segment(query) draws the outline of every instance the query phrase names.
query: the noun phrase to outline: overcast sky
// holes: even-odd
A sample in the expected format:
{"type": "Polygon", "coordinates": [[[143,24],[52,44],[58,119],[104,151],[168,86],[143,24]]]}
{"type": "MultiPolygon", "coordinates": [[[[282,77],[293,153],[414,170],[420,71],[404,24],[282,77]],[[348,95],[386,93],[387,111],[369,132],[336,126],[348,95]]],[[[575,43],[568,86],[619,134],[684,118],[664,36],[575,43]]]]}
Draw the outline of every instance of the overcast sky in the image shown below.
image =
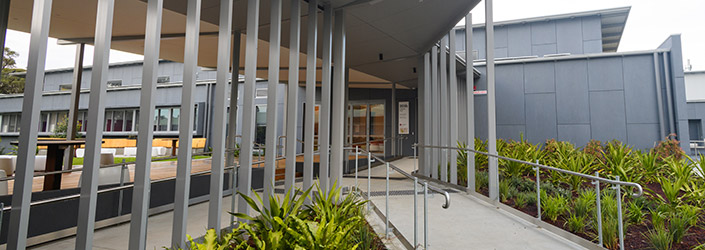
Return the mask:
{"type": "MultiPolygon", "coordinates": [[[[689,58],[694,70],[705,70],[705,0],[672,0],[668,1],[646,0],[593,0],[589,1],[567,0],[536,0],[532,1],[518,0],[494,0],[494,21],[500,21],[559,14],[628,6],[632,6],[618,51],[650,50],[657,48],[670,34],[682,34],[684,67],[689,58]]],[[[46,69],[73,67],[75,55],[75,46],[57,45],[55,39],[49,39],[46,69]]],[[[8,30],[6,46],[21,54],[17,61],[20,68],[26,68],[29,39],[29,34],[8,30]]],[[[142,60],[142,56],[113,50],[110,55],[110,62],[117,62],[142,60]]],[[[473,11],[473,23],[484,23],[484,0],[473,11]]],[[[92,64],[92,46],[87,46],[84,63],[86,65],[92,64]]]]}

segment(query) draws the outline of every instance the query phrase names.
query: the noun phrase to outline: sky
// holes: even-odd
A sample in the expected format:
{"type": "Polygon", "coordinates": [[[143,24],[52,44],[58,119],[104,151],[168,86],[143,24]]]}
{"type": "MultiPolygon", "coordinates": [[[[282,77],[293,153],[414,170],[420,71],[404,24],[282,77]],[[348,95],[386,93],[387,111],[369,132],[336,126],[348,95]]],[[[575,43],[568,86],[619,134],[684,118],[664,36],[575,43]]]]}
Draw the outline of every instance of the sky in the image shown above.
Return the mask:
{"type": "MultiPolygon", "coordinates": [[[[693,70],[705,70],[705,0],[671,0],[667,1],[647,0],[593,0],[589,1],[571,0],[494,0],[494,21],[500,21],[559,14],[628,6],[632,6],[618,51],[627,51],[650,50],[655,49],[672,34],[681,34],[682,41],[684,66],[690,61],[693,70]]],[[[46,66],[47,69],[66,68],[73,67],[75,56],[75,45],[58,45],[57,40],[49,38],[46,66]]],[[[8,30],[6,46],[21,54],[17,59],[18,67],[26,69],[29,40],[29,33],[8,30]]],[[[110,63],[129,61],[142,60],[143,56],[114,50],[110,54],[110,63]]],[[[473,23],[484,23],[484,0],[473,11],[473,23]]],[[[86,52],[84,58],[84,65],[91,65],[93,58],[93,46],[86,46],[86,52]]],[[[464,25],[464,20],[459,23],[464,25]]]]}

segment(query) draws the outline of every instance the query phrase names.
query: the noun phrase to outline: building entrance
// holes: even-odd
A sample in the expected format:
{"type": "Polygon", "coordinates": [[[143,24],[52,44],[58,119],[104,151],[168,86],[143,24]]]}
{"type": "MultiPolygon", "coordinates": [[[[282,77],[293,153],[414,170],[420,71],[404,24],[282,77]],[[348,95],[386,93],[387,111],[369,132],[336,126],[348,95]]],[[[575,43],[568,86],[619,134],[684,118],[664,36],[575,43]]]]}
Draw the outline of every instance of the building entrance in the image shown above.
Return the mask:
{"type": "Polygon", "coordinates": [[[368,150],[374,154],[380,155],[384,155],[386,143],[385,138],[385,107],[384,100],[371,100],[367,101],[362,101],[350,102],[348,109],[347,125],[348,125],[348,132],[346,139],[347,144],[353,144],[358,146],[363,149],[368,150]]]}

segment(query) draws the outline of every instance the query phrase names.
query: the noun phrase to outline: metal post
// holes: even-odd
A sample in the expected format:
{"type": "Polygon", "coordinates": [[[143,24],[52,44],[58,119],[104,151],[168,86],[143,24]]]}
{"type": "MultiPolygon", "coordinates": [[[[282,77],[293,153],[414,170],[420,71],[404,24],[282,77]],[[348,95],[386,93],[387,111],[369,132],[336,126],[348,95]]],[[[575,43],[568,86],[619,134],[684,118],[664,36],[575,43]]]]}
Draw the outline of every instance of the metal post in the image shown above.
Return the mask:
{"type": "MultiPolygon", "coordinates": [[[[540,168],[538,167],[533,167],[533,170],[535,170],[536,178],[536,182],[537,200],[536,204],[537,206],[537,217],[540,221],[541,219],[541,201],[540,178],[540,168]]],[[[538,160],[536,162],[538,165],[538,160]]]]}
{"type": "MultiPolygon", "coordinates": [[[[488,126],[488,153],[497,155],[496,142],[496,121],[495,88],[495,74],[494,49],[494,34],[493,13],[492,0],[485,0],[486,24],[485,22],[486,38],[486,48],[487,90],[488,126]]],[[[498,162],[497,158],[489,157],[489,198],[496,201],[499,201],[499,183],[498,162]]]]}
{"type": "Polygon", "coordinates": [[[385,171],[386,175],[386,179],[385,184],[386,188],[385,189],[385,238],[389,239],[389,164],[387,161],[385,171]]]}
{"type": "MultiPolygon", "coordinates": [[[[230,211],[235,211],[235,206],[236,194],[235,189],[237,177],[237,164],[234,160],[234,153],[237,143],[236,144],[237,112],[238,94],[239,80],[240,50],[241,36],[239,31],[234,31],[233,38],[232,62],[231,83],[230,99],[228,123],[228,137],[227,146],[228,148],[227,163],[229,167],[232,163],[233,168],[231,171],[231,207],[230,211]]],[[[233,225],[235,218],[231,213],[230,218],[230,225],[233,225]]]]}
{"type": "Polygon", "coordinates": [[[344,9],[336,10],[334,26],[334,66],[332,100],[332,107],[331,111],[332,115],[331,152],[331,176],[330,183],[336,183],[341,186],[343,171],[342,166],[343,160],[343,150],[344,130],[346,107],[345,108],[346,71],[347,67],[345,66],[346,50],[345,12],[344,9]]]}
{"type": "Polygon", "coordinates": [[[396,82],[392,82],[391,97],[391,131],[392,129],[391,137],[392,135],[391,142],[392,155],[397,155],[399,145],[398,143],[398,139],[397,135],[398,131],[397,126],[398,126],[397,117],[398,116],[397,112],[397,107],[396,86],[396,82]]]}
{"type": "MultiPolygon", "coordinates": [[[[449,103],[450,101],[449,109],[450,115],[448,121],[450,124],[450,137],[448,146],[454,147],[458,142],[458,119],[454,119],[458,116],[458,90],[456,66],[456,30],[452,29],[449,34],[449,62],[448,67],[449,74],[448,74],[450,86],[449,87],[449,103]]],[[[457,151],[452,149],[450,151],[450,182],[453,184],[458,184],[457,163],[457,151]]]]}
{"type": "MultiPolygon", "coordinates": [[[[124,186],[124,175],[126,169],[127,171],[127,166],[125,162],[125,159],[123,159],[120,171],[120,183],[119,185],[120,187],[124,186]]],[[[123,194],[123,193],[124,190],[122,188],[119,192],[118,207],[117,205],[118,211],[118,216],[121,216],[122,214],[123,194]]],[[[129,175],[128,173],[128,177],[129,179],[129,175]]]]}
{"type": "Polygon", "coordinates": [[[233,0],[221,0],[220,4],[218,42],[217,49],[218,49],[215,94],[213,111],[212,138],[212,145],[213,149],[212,154],[210,185],[210,194],[208,216],[208,228],[213,228],[220,236],[221,222],[221,217],[224,177],[226,138],[226,105],[228,81],[228,77],[230,62],[231,37],[233,0]]]}
{"type": "Polygon", "coordinates": [[[331,84],[332,36],[332,24],[333,12],[331,4],[326,4],[324,8],[324,16],[322,36],[322,57],[321,102],[319,118],[319,178],[319,185],[325,193],[329,188],[329,169],[330,163],[329,159],[330,137],[331,84]]]}
{"type": "Polygon", "coordinates": [[[429,249],[430,245],[428,241],[428,233],[429,235],[428,226],[428,183],[424,181],[424,219],[423,217],[424,223],[424,245],[425,249],[429,249]]]}
{"type": "MultiPolygon", "coordinates": [[[[308,0],[308,6],[307,45],[306,88],[305,86],[306,100],[305,106],[304,139],[305,143],[304,146],[303,187],[304,191],[313,185],[313,171],[315,120],[315,103],[317,60],[316,56],[317,44],[317,12],[318,6],[316,0],[308,0]]],[[[309,202],[308,198],[306,201],[309,202]]]]}
{"type": "Polygon", "coordinates": [[[668,123],[669,125],[668,134],[676,133],[676,131],[674,113],[673,90],[672,91],[671,79],[670,75],[669,64],[666,52],[661,54],[663,61],[664,77],[665,81],[666,97],[666,103],[668,118],[669,119],[668,123]]]}
{"type": "MultiPolygon", "coordinates": [[[[236,192],[235,188],[237,184],[236,181],[237,181],[237,177],[236,172],[237,174],[237,168],[233,168],[231,172],[231,198],[230,211],[236,211],[235,209],[236,192]]],[[[230,225],[234,225],[235,220],[235,216],[232,214],[230,214],[230,225]]]]}
{"type": "Polygon", "coordinates": [[[359,171],[358,166],[359,154],[359,150],[358,146],[355,146],[355,181],[355,187],[357,190],[358,186],[358,173],[359,171]]]}
{"type": "MultiPolygon", "coordinates": [[[[368,150],[368,156],[367,161],[368,159],[367,172],[367,197],[369,201],[371,198],[371,158],[371,154],[368,150]]],[[[368,201],[367,206],[368,212],[370,209],[370,204],[368,201]]]]}
{"type": "Polygon", "coordinates": [[[19,139],[17,166],[15,174],[15,181],[13,191],[10,223],[7,241],[7,249],[25,249],[29,223],[30,203],[32,193],[31,189],[33,180],[35,157],[41,101],[41,96],[44,79],[44,72],[51,12],[52,0],[34,0],[32,9],[31,34],[25,86],[22,110],[21,124],[22,128],[19,139]]]}
{"type": "Polygon", "coordinates": [[[159,56],[160,40],[163,5],[163,0],[150,0],[147,4],[147,14],[144,51],[144,59],[142,77],[142,83],[140,93],[140,110],[138,119],[142,122],[142,127],[148,129],[138,129],[137,148],[138,148],[135,166],[134,181],[130,226],[129,245],[130,249],[145,249],[146,245],[148,212],[149,207],[150,193],[151,152],[153,139],[153,130],[155,106],[152,96],[156,92],[159,56]]]}
{"type": "MultiPolygon", "coordinates": [[[[474,150],[475,127],[474,104],[474,70],[473,66],[474,62],[472,36],[472,14],[468,13],[465,18],[466,26],[465,37],[466,51],[465,55],[466,67],[466,91],[467,133],[467,146],[470,150],[474,150]]],[[[467,151],[467,176],[468,178],[467,183],[468,189],[474,192],[475,190],[475,153],[471,151],[467,151]]]]}
{"type": "MultiPolygon", "coordinates": [[[[620,250],[624,250],[624,243],[623,224],[622,207],[621,203],[622,199],[621,194],[621,186],[617,183],[614,188],[616,190],[618,214],[618,226],[619,240],[620,250]]],[[[620,181],[620,177],[616,175],[616,181],[620,181]]]]}
{"type": "MultiPolygon", "coordinates": [[[[424,113],[423,120],[423,130],[424,132],[423,137],[424,139],[422,145],[433,144],[432,137],[432,129],[433,123],[431,118],[433,113],[432,107],[433,107],[432,103],[433,97],[431,91],[432,90],[431,83],[431,76],[430,53],[426,52],[423,57],[423,93],[424,91],[423,100],[424,103],[423,108],[424,113]]],[[[423,157],[423,163],[422,167],[424,176],[431,177],[432,162],[433,156],[428,154],[427,148],[421,148],[423,157]]]]}
{"type": "Polygon", "coordinates": [[[414,171],[418,173],[417,160],[418,162],[417,149],[417,145],[415,145],[413,146],[413,150],[414,162],[413,160],[414,167],[414,171]]]}
{"type": "Polygon", "coordinates": [[[418,178],[414,176],[414,192],[413,197],[414,195],[413,203],[414,201],[413,216],[414,234],[413,238],[414,244],[414,249],[416,248],[418,244],[417,235],[418,228],[417,223],[418,225],[417,218],[417,192],[418,178]]]}
{"type": "Polygon", "coordinates": [[[269,196],[274,195],[275,175],[277,166],[276,162],[277,154],[277,147],[275,146],[277,139],[278,126],[277,121],[278,115],[277,106],[279,100],[278,94],[280,59],[281,35],[282,0],[273,0],[270,4],[271,9],[270,14],[269,56],[268,73],[267,104],[268,109],[266,113],[267,117],[265,160],[263,187],[264,191],[263,196],[264,207],[269,207],[269,196]]]}
{"type": "Polygon", "coordinates": [[[653,55],[655,79],[656,97],[658,110],[657,114],[659,123],[659,138],[666,138],[666,132],[664,121],[664,112],[663,114],[664,109],[662,89],[661,78],[659,63],[659,54],[656,52],[654,52],[653,55]]]}
{"type": "Polygon", "coordinates": [[[175,190],[172,237],[171,243],[173,248],[177,248],[186,241],[186,234],[189,197],[192,154],[191,150],[193,133],[194,107],[195,106],[193,93],[195,88],[196,82],[199,34],[201,6],[201,0],[189,0],[187,4],[186,31],[184,51],[184,62],[183,83],[180,108],[179,131],[179,147],[177,159],[177,172],[175,190]]]}
{"type": "MultiPolygon", "coordinates": [[[[298,106],[299,70],[289,70],[287,90],[286,136],[285,186],[285,192],[290,191],[294,186],[295,181],[296,161],[298,110],[298,106]]],[[[299,69],[300,38],[301,15],[300,8],[300,0],[291,0],[290,26],[289,55],[289,69],[299,69]]]]}
{"type": "MultiPolygon", "coordinates": [[[[83,70],[83,60],[85,48],[85,43],[78,43],[76,46],[76,54],[73,72],[73,78],[69,111],[68,120],[69,118],[66,134],[66,139],[71,141],[75,139],[77,121],[80,97],[81,85],[83,70]]],[[[72,169],[72,159],[74,155],[74,145],[69,145],[66,150],[66,156],[64,160],[64,169],[72,169]]]]}
{"type": "MultiPolygon", "coordinates": [[[[603,246],[602,222],[601,199],[600,186],[600,182],[596,180],[591,183],[595,185],[596,191],[596,203],[597,223],[598,223],[597,227],[598,231],[599,245],[603,246]]],[[[599,178],[599,173],[597,170],[594,175],[599,178]]]]}
{"type": "MultiPolygon", "coordinates": [[[[443,182],[447,182],[448,180],[448,149],[444,148],[442,149],[441,166],[440,177],[443,182]]],[[[444,145],[442,146],[446,146],[448,145],[444,145]]]]}
{"type": "MultiPolygon", "coordinates": [[[[430,107],[433,107],[432,116],[431,118],[432,124],[430,131],[434,134],[430,135],[433,140],[431,145],[437,146],[441,146],[440,135],[440,94],[438,80],[438,50],[437,46],[433,46],[431,50],[431,71],[432,101],[430,107]]],[[[431,169],[430,177],[433,178],[438,179],[438,174],[441,155],[441,150],[437,148],[431,148],[432,159],[431,162],[431,169]]]]}
{"type": "MultiPolygon", "coordinates": [[[[105,109],[105,100],[107,84],[109,57],[113,20],[114,0],[99,0],[97,9],[95,37],[94,56],[89,100],[88,121],[91,125],[87,127],[86,140],[86,154],[84,160],[84,165],[82,174],[83,180],[83,184],[80,190],[76,243],[76,249],[86,249],[92,246],[96,212],[97,192],[99,171],[105,109]]],[[[35,127],[30,128],[35,130],[35,127]]]]}
{"type": "MultiPolygon", "coordinates": [[[[447,147],[449,146],[449,124],[450,119],[448,95],[448,82],[447,78],[448,74],[447,69],[447,57],[446,46],[448,43],[448,39],[445,35],[440,42],[440,61],[439,59],[440,68],[439,72],[440,76],[440,100],[439,98],[440,106],[440,125],[438,128],[440,135],[440,146],[447,147]]],[[[446,148],[442,148],[440,180],[444,182],[448,182],[448,153],[446,148]]]]}

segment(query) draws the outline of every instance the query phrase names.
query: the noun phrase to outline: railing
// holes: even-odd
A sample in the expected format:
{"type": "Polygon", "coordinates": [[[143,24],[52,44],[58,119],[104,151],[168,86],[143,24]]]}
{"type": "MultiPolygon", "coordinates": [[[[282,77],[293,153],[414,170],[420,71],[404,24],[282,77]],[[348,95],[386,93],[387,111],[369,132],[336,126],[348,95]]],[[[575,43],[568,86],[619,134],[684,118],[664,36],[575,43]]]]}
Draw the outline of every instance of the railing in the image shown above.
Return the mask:
{"type": "MultiPolygon", "coordinates": [[[[468,164],[471,159],[474,162],[474,153],[505,160],[533,166],[533,170],[536,171],[537,210],[537,219],[541,220],[540,185],[540,171],[541,169],[559,172],[591,180],[591,184],[595,185],[597,197],[596,199],[598,228],[598,237],[600,246],[603,246],[602,221],[601,213],[600,182],[612,185],[616,191],[618,211],[618,228],[620,249],[624,250],[624,237],[623,230],[621,186],[630,186],[636,189],[631,196],[636,197],[643,195],[643,189],[641,185],[637,183],[620,181],[618,175],[615,180],[607,179],[599,176],[599,172],[596,171],[594,176],[540,164],[526,161],[520,160],[467,148],[450,147],[444,146],[422,145],[414,144],[414,156],[416,159],[417,148],[460,150],[471,152],[467,156],[468,164]]],[[[470,171],[476,171],[469,169],[470,164],[465,165],[468,167],[468,178],[470,178],[470,171]]],[[[491,183],[489,186],[492,187],[491,183]]],[[[497,182],[497,187],[499,186],[497,182]]]]}
{"type": "MultiPolygon", "coordinates": [[[[354,150],[355,156],[355,183],[354,190],[360,191],[358,184],[359,160],[359,152],[367,152],[367,168],[368,172],[367,177],[367,189],[368,211],[372,208],[370,207],[371,197],[371,166],[373,158],[383,164],[385,164],[386,170],[385,187],[385,237],[389,239],[390,228],[389,227],[389,179],[390,169],[391,169],[401,174],[405,177],[414,181],[414,213],[413,223],[414,227],[413,244],[415,250],[418,246],[418,223],[417,219],[418,215],[417,209],[418,183],[418,178],[413,176],[394,165],[386,161],[380,157],[371,153],[370,151],[362,149],[358,146],[353,147],[345,147],[344,150],[354,150]]],[[[429,249],[428,232],[428,190],[444,195],[444,203],[442,207],[447,210],[450,206],[451,202],[450,194],[445,190],[429,185],[427,181],[423,181],[424,203],[423,219],[424,231],[424,249],[429,249]]]]}

